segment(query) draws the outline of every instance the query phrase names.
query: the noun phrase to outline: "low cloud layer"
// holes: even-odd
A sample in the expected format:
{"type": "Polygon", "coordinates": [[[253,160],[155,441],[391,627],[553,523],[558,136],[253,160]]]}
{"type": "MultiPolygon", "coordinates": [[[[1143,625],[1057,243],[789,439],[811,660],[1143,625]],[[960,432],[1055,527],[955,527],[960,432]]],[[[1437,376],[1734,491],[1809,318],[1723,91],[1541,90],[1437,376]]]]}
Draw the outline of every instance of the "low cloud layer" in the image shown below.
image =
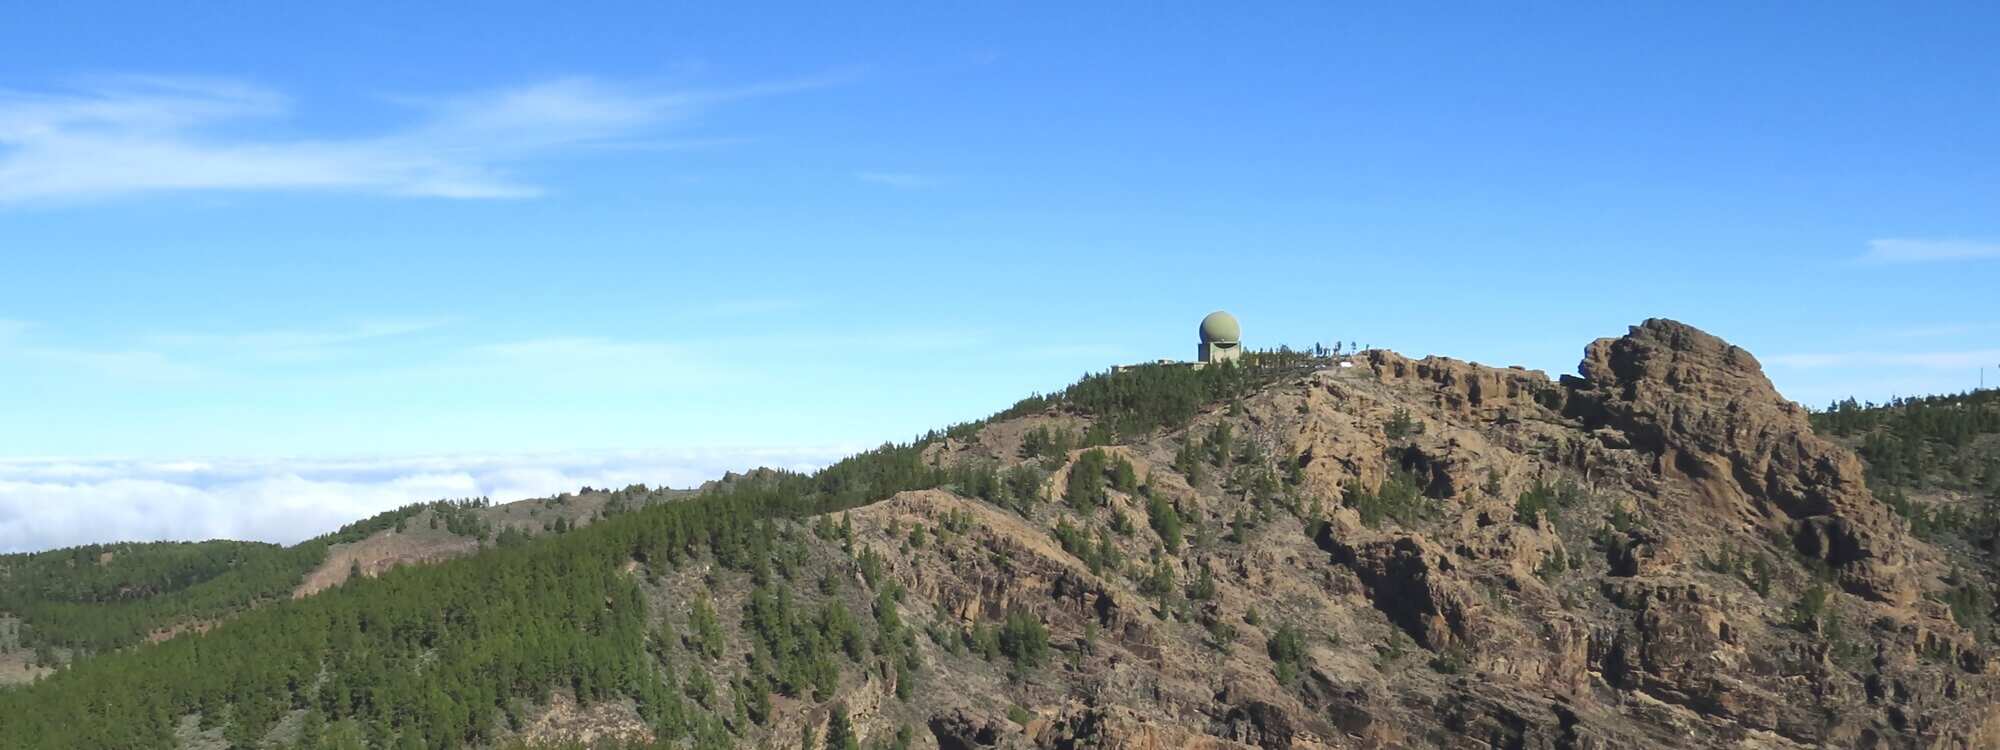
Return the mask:
{"type": "Polygon", "coordinates": [[[207,460],[161,461],[26,459],[0,460],[0,552],[19,552],[112,541],[191,540],[218,538],[294,543],[365,517],[406,504],[448,498],[485,496],[499,502],[551,495],[584,487],[621,487],[636,483],[686,488],[729,472],[764,466],[804,470],[820,466],[849,451],[832,448],[783,448],[585,455],[449,456],[338,460],[207,460]]]}

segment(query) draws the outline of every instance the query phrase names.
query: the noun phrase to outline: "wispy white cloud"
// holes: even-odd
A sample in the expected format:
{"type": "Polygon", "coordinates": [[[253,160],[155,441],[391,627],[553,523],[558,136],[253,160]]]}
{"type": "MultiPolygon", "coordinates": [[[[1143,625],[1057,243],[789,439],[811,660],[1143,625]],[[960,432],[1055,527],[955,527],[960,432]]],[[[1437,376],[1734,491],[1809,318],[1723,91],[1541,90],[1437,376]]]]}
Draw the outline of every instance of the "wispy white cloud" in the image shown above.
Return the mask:
{"type": "Polygon", "coordinates": [[[1881,368],[1970,369],[2000,365],[2000,349],[1913,352],[1859,351],[1824,353],[1802,353],[1780,354],[1764,358],[1765,364],[1783,367],[1806,369],[1829,368],[1881,368]]]}
{"type": "Polygon", "coordinates": [[[904,172],[861,171],[855,174],[856,179],[867,183],[902,189],[919,189],[937,186],[940,182],[938,178],[926,175],[904,172]]]}
{"type": "Polygon", "coordinates": [[[1024,358],[1035,359],[1068,360],[1080,359],[1101,362],[1117,362],[1133,354],[1129,348],[1118,345],[1097,343],[1031,346],[1019,350],[1018,355],[1024,358]]]}
{"type": "Polygon", "coordinates": [[[184,332],[145,335],[128,344],[92,347],[24,335],[35,327],[31,323],[0,320],[0,357],[19,372],[39,372],[60,377],[83,376],[135,383],[183,383],[197,381],[230,372],[232,366],[249,362],[282,363],[322,362],[341,354],[352,354],[382,339],[415,334],[448,325],[453,318],[386,318],[362,321],[344,326],[304,329],[279,329],[236,333],[184,332]]]}
{"type": "Polygon", "coordinates": [[[0,367],[10,374],[37,372],[51,373],[63,378],[86,377],[146,383],[183,382],[200,377],[203,373],[201,368],[149,349],[113,348],[85,348],[44,343],[41,336],[29,336],[30,332],[39,329],[38,324],[27,321],[0,319],[0,367]]]}
{"type": "Polygon", "coordinates": [[[345,523],[408,503],[483,495],[499,502],[551,495],[585,486],[620,487],[641,482],[652,486],[691,487],[725,473],[763,466],[803,470],[823,465],[853,448],[831,447],[750,447],[664,452],[389,457],[330,460],[181,460],[159,461],[83,459],[0,460],[0,553],[112,541],[226,538],[291,543],[332,530],[345,523]]]}
{"type": "Polygon", "coordinates": [[[1880,335],[1897,338],[1944,338],[1973,335],[2000,330],[2000,323],[1982,322],[1980,323],[1951,323],[1874,329],[1880,335]]]}
{"type": "Polygon", "coordinates": [[[1906,326],[1906,328],[1891,328],[1885,333],[1896,338],[1948,338],[1948,336],[1969,336],[2000,329],[2000,325],[1993,322],[1948,322],[1948,324],[1936,324],[1936,326],[1906,326]]]}
{"type": "Polygon", "coordinates": [[[1871,240],[1868,252],[1860,258],[1861,262],[1879,264],[1899,264],[1981,260],[2000,258],[2000,243],[1949,239],[1922,239],[1892,238],[1871,240]]]}
{"type": "Polygon", "coordinates": [[[232,333],[186,332],[156,334],[145,338],[148,344],[158,349],[175,350],[190,350],[277,361],[313,361],[326,359],[342,348],[364,345],[375,341],[428,332],[451,324],[456,319],[447,317],[371,318],[343,325],[312,328],[275,329],[232,333]]]}
{"type": "MultiPolygon", "coordinates": [[[[1795,371],[1775,377],[1780,390],[1788,398],[1815,408],[1852,397],[1865,402],[1884,403],[1897,396],[1914,396],[1962,392],[1980,386],[1977,374],[1970,371],[1953,372],[1944,370],[1908,370],[1895,373],[1813,370],[1809,371],[1795,371]]],[[[1995,383],[1995,375],[1989,371],[1985,385],[1992,387],[1995,383]]]]}
{"type": "Polygon", "coordinates": [[[25,321],[5,319],[0,319],[0,344],[5,344],[19,338],[24,333],[32,327],[32,323],[25,321]]]}
{"type": "Polygon", "coordinates": [[[805,309],[811,305],[806,300],[789,298],[774,298],[741,298],[718,301],[686,309],[680,313],[682,317],[699,320],[765,316],[777,313],[793,312],[805,309]]]}
{"type": "Polygon", "coordinates": [[[467,351],[473,354],[511,360],[559,360],[583,364],[611,363],[616,362],[637,364],[651,361],[680,359],[691,356],[692,352],[666,343],[620,340],[603,337],[548,337],[470,346],[467,351]]]}
{"type": "Polygon", "coordinates": [[[414,112],[411,121],[362,136],[312,137],[246,136],[256,126],[280,125],[294,112],[290,98],[277,91],[236,81],[125,76],[52,91],[0,90],[0,202],[87,198],[164,191],[233,190],[332,190],[459,199],[532,197],[544,188],[510,174],[508,168],[567,149],[604,147],[650,137],[723,101],[806,88],[818,82],[751,87],[724,91],[665,91],[583,78],[563,78],[492,91],[396,100],[414,112]]]}
{"type": "Polygon", "coordinates": [[[160,352],[144,350],[98,350],[52,347],[32,347],[19,350],[18,354],[25,359],[61,372],[120,381],[151,383],[187,382],[200,379],[207,371],[200,366],[172,358],[160,352]]]}
{"type": "Polygon", "coordinates": [[[718,356],[714,351],[688,342],[596,336],[555,336],[477,344],[442,353],[436,360],[406,369],[383,371],[384,377],[422,383],[447,383],[475,376],[489,383],[508,383],[520,392],[554,391],[565,392],[587,387],[601,391],[635,389],[641,392],[721,386],[755,376],[738,363],[718,356]]]}
{"type": "Polygon", "coordinates": [[[798,353],[838,350],[861,350],[882,353],[934,352],[979,348],[991,342],[992,332],[982,328],[959,326],[885,326],[867,323],[836,326],[840,333],[813,330],[792,332],[774,329],[751,333],[692,338],[675,342],[696,351],[737,351],[760,352],[778,351],[798,353]]]}

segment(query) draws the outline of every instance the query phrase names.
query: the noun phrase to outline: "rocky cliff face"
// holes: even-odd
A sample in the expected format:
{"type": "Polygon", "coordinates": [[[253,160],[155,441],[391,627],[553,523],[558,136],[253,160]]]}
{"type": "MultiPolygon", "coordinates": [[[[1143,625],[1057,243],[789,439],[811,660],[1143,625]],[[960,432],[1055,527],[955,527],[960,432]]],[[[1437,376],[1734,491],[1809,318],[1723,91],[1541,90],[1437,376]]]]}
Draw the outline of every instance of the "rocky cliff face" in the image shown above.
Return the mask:
{"type": "Polygon", "coordinates": [[[1780,530],[1794,539],[1798,550],[1836,567],[1850,592],[1905,607],[1920,593],[1919,576],[1904,574],[1914,551],[1891,521],[1891,514],[1867,492],[1860,461],[1851,453],[1812,434],[1803,409],[1779,396],[1751,354],[1701,331],[1673,321],[1649,320],[1621,339],[1601,339],[1588,347],[1579,378],[1565,378],[1569,398],[1565,411],[1589,428],[1609,428],[1655,458],[1657,474],[1692,485],[1708,507],[1753,525],[1780,530]]]}
{"type": "Polygon", "coordinates": [[[904,618],[949,630],[978,628],[1010,612],[1027,611],[1051,628],[1055,665],[1012,677],[939,647],[931,654],[948,687],[857,721],[864,735],[919,717],[941,747],[1509,747],[1990,747],[2000,740],[1996,669],[1983,645],[1936,601],[1949,568],[1985,565],[1918,541],[1870,495],[1855,455],[1812,434],[1803,410],[1777,393],[1751,354],[1680,322],[1652,320],[1587,347],[1578,375],[1552,381],[1539,372],[1369,351],[1352,367],[1319,371],[1203,412],[1188,428],[1123,440],[1105,450],[1132,463],[1142,485],[1080,510],[1062,503],[1067,476],[1084,450],[1034,462],[1021,457],[1021,436],[1034,427],[1084,430],[1091,415],[1052,412],[997,424],[931,452],[935,464],[1036,465],[1048,470],[1039,501],[1011,511],[947,491],[913,492],[851,514],[861,543],[896,561],[889,572],[909,589],[904,618]],[[1164,502],[1186,523],[1188,543],[1175,546],[1148,527],[1149,509],[1164,502]],[[960,514],[974,518],[971,530],[912,547],[907,532],[960,514]],[[1092,541],[1087,555],[1050,540],[1059,524],[1092,541]],[[1226,425],[1231,447],[1209,450],[1226,425]]]}

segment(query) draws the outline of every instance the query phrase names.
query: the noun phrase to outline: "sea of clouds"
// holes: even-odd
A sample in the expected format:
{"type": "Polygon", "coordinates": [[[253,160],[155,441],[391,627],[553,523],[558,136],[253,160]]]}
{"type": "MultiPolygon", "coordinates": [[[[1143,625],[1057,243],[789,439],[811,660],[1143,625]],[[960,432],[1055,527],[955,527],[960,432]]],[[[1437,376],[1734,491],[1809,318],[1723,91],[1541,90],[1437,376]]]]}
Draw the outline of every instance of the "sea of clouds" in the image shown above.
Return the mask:
{"type": "Polygon", "coordinates": [[[488,497],[496,503],[552,495],[585,486],[618,488],[634,484],[687,488],[732,472],[761,466],[802,470],[820,467],[852,450],[840,448],[771,448],[587,454],[462,455],[335,459],[206,459],[172,460],[73,459],[0,459],[0,552],[20,552],[113,541],[236,539],[290,544],[336,529],[343,524],[406,504],[447,498],[488,497]]]}

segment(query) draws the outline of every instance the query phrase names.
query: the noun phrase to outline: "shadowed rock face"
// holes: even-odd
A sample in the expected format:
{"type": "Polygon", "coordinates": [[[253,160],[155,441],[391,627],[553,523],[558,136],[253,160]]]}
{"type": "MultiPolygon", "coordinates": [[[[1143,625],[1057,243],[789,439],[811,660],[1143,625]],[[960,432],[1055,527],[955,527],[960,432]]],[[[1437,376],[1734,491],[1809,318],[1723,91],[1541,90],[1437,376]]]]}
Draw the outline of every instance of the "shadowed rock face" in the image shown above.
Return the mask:
{"type": "Polygon", "coordinates": [[[1330,553],[1335,563],[1349,567],[1369,590],[1377,608],[1421,645],[1434,651],[1451,648],[1468,635],[1466,619],[1470,595],[1450,576],[1459,566],[1453,554],[1419,535],[1398,535],[1391,539],[1357,543],[1335,533],[1333,526],[1326,526],[1315,540],[1330,553]]]}
{"type": "Polygon", "coordinates": [[[972,718],[961,711],[932,717],[928,724],[940,750],[973,750],[993,747],[999,742],[1000,730],[991,723],[972,718]]]}

